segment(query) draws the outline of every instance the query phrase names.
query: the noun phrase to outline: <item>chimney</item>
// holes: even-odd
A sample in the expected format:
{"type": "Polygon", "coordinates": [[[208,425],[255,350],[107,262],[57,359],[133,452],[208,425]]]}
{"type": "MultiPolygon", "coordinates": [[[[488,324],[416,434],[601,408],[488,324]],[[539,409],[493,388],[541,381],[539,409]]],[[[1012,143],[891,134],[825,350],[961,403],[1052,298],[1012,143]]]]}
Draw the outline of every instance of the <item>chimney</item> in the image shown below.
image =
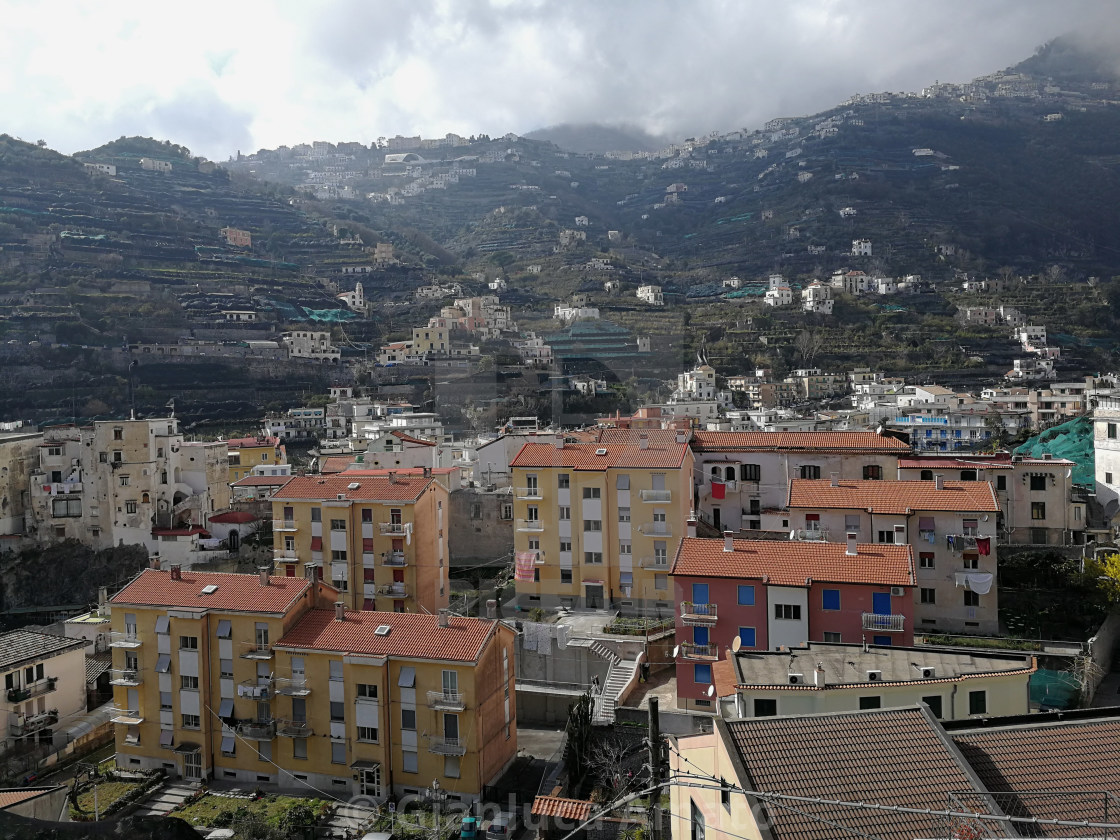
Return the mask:
{"type": "Polygon", "coordinates": [[[449,627],[449,610],[445,609],[439,609],[437,615],[437,626],[442,627],[449,627]]]}
{"type": "Polygon", "coordinates": [[[396,471],[388,471],[388,480],[390,484],[396,483],[396,471]]]}
{"type": "Polygon", "coordinates": [[[427,479],[432,477],[432,471],[431,467],[424,466],[423,469],[423,477],[427,479]]]}
{"type": "Polygon", "coordinates": [[[935,474],[934,479],[935,489],[940,491],[944,489],[944,482],[943,475],[939,474],[935,474]]]}
{"type": "Polygon", "coordinates": [[[830,487],[839,487],[839,472],[830,472],[830,487]]]}
{"type": "Polygon", "coordinates": [[[649,447],[649,442],[647,434],[644,433],[639,436],[639,448],[642,450],[647,450],[649,447]]]}
{"type": "Polygon", "coordinates": [[[686,536],[693,538],[697,537],[697,521],[694,515],[691,515],[686,522],[686,536]]]}
{"type": "Polygon", "coordinates": [[[172,564],[170,567],[170,573],[171,579],[175,581],[179,581],[182,579],[181,572],[181,565],[177,564],[172,564]]]}
{"type": "Polygon", "coordinates": [[[497,619],[497,603],[495,599],[488,599],[486,602],[486,617],[489,619],[497,619]]]}
{"type": "Polygon", "coordinates": [[[826,675],[823,662],[818,660],[814,672],[814,685],[823,689],[826,685],[826,675]]]}
{"type": "Polygon", "coordinates": [[[334,603],[335,611],[335,621],[345,621],[345,607],[344,602],[338,601],[334,603]]]}
{"type": "Polygon", "coordinates": [[[849,531],[846,535],[847,545],[845,553],[848,556],[856,556],[858,553],[857,547],[858,533],[849,531]]]}
{"type": "Polygon", "coordinates": [[[260,566],[258,568],[260,580],[260,585],[265,586],[270,586],[270,580],[269,575],[271,570],[269,566],[260,566]]]}
{"type": "Polygon", "coordinates": [[[688,442],[689,438],[689,431],[684,429],[677,429],[675,437],[676,443],[680,444],[684,444],[688,442]]]}
{"type": "Polygon", "coordinates": [[[724,531],[724,552],[734,552],[733,537],[733,531],[724,531]]]}
{"type": "Polygon", "coordinates": [[[555,449],[560,450],[564,449],[564,439],[563,434],[559,433],[555,436],[554,445],[555,449]]]}
{"type": "Polygon", "coordinates": [[[150,568],[154,570],[160,570],[161,566],[161,557],[157,554],[155,554],[150,557],[150,568]]]}

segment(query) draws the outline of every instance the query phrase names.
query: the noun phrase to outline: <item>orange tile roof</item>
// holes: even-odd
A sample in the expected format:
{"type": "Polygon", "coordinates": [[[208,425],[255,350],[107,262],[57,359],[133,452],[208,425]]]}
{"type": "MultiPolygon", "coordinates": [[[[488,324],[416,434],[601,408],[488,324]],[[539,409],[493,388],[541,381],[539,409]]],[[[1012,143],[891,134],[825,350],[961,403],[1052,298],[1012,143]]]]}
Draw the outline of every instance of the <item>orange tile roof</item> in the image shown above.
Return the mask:
{"type": "Polygon", "coordinates": [[[551,467],[581,470],[604,470],[614,468],[677,469],[683,465],[688,444],[659,444],[651,442],[647,449],[642,449],[636,444],[566,443],[562,450],[548,443],[526,443],[511,463],[511,467],[551,467]]]}
{"type": "Polygon", "coordinates": [[[931,457],[919,457],[900,458],[898,466],[902,469],[927,468],[975,469],[995,469],[1008,470],[1013,469],[1010,459],[1005,461],[990,459],[981,459],[969,460],[957,458],[931,457]]]}
{"type": "Polygon", "coordinates": [[[406,443],[412,443],[429,446],[436,446],[437,444],[433,441],[416,437],[399,430],[395,430],[388,433],[392,436],[406,443]]]}
{"type": "Polygon", "coordinates": [[[324,459],[320,467],[321,474],[335,474],[343,471],[354,462],[354,456],[346,455],[336,456],[329,456],[324,459]]]}
{"type": "Polygon", "coordinates": [[[772,451],[781,450],[870,452],[900,454],[912,451],[907,444],[893,437],[879,435],[873,432],[836,431],[802,432],[719,432],[697,431],[693,438],[693,448],[697,451],[772,451]]]}
{"type": "Polygon", "coordinates": [[[336,500],[340,494],[349,501],[417,501],[432,481],[430,477],[402,475],[399,471],[394,481],[390,482],[387,471],[383,476],[355,476],[342,473],[331,475],[295,477],[271,496],[271,500],[336,500]],[[351,484],[359,484],[356,488],[351,489],[351,484]]]}
{"type": "Polygon", "coordinates": [[[270,476],[256,475],[254,476],[248,476],[235,482],[230,486],[240,487],[247,486],[278,486],[283,484],[295,477],[290,475],[282,476],[270,476]]]}
{"type": "Polygon", "coordinates": [[[999,504],[991,484],[983,481],[944,481],[942,490],[936,490],[934,481],[904,481],[840,480],[835,487],[827,480],[791,479],[788,497],[788,508],[837,509],[859,509],[884,514],[902,514],[918,511],[999,512],[999,504]]]}
{"type": "Polygon", "coordinates": [[[279,437],[269,436],[255,437],[232,438],[225,441],[228,448],[233,449],[255,447],[266,447],[270,446],[274,447],[279,445],[280,441],[279,437]]]}
{"type": "Polygon", "coordinates": [[[637,444],[641,437],[645,436],[652,445],[662,446],[676,443],[677,430],[669,429],[612,428],[603,428],[598,431],[597,439],[599,443],[622,444],[637,444]]]}
{"type": "Polygon", "coordinates": [[[766,579],[769,583],[786,586],[805,586],[807,580],[841,583],[860,583],[897,586],[915,585],[912,546],[888,544],[859,544],[856,556],[846,555],[846,543],[758,540],[733,540],[734,552],[724,552],[724,540],[687,537],[681,541],[671,573],[676,576],[718,577],[745,579],[766,579]]]}
{"type": "Polygon", "coordinates": [[[590,817],[592,803],[586,800],[572,799],[550,796],[537,796],[534,800],[531,811],[531,815],[550,817],[576,822],[583,822],[590,817]]]}
{"type": "Polygon", "coordinates": [[[336,620],[334,610],[311,609],[276,644],[283,647],[368,655],[441,660],[476,661],[484,644],[499,623],[493,620],[452,616],[446,629],[437,625],[437,615],[366,611],[345,611],[345,621],[336,620]],[[386,636],[377,635],[374,630],[383,625],[393,628],[386,636]]]}
{"type": "Polygon", "coordinates": [[[50,793],[64,786],[60,785],[28,788],[0,790],[0,810],[6,809],[14,805],[36,797],[50,793]]]}
{"type": "Polygon", "coordinates": [[[145,569],[110,600],[112,604],[154,606],[262,613],[285,613],[311,585],[310,581],[300,578],[270,575],[268,587],[261,585],[259,575],[201,572],[183,569],[179,580],[173,580],[169,570],[145,569]],[[216,585],[217,589],[209,594],[201,594],[201,590],[208,585],[216,585]]]}

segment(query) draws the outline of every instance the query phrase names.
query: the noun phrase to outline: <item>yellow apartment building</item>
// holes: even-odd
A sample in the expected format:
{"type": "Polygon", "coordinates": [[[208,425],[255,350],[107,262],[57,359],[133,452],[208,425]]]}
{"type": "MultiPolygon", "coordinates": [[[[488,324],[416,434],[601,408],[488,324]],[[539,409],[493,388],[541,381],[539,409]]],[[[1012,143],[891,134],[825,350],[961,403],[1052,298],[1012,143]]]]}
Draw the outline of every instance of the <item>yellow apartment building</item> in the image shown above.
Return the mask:
{"type": "Polygon", "coordinates": [[[517,600],[522,607],[572,606],[673,614],[669,569],[684,531],[692,504],[693,455],[684,434],[667,433],[636,436],[630,443],[526,443],[511,463],[514,503],[517,600]]]}
{"type": "Polygon", "coordinates": [[[287,463],[285,448],[278,437],[263,435],[257,437],[233,438],[227,440],[229,467],[229,484],[251,475],[254,467],[260,465],[273,466],[287,463]]]}
{"type": "Polygon", "coordinates": [[[448,564],[449,496],[447,487],[427,473],[402,475],[391,471],[378,475],[345,474],[294,477],[272,496],[275,563],[289,576],[310,576],[332,583],[349,608],[401,612],[436,612],[449,604],[448,564]]]}
{"type": "Polygon", "coordinates": [[[320,790],[342,798],[360,795],[376,799],[421,792],[435,781],[454,798],[471,802],[510,765],[517,751],[512,629],[497,620],[346,610],[329,585],[298,577],[191,572],[145,570],[111,600],[117,765],[125,769],[160,768],[189,780],[217,779],[283,790],[320,790]]]}

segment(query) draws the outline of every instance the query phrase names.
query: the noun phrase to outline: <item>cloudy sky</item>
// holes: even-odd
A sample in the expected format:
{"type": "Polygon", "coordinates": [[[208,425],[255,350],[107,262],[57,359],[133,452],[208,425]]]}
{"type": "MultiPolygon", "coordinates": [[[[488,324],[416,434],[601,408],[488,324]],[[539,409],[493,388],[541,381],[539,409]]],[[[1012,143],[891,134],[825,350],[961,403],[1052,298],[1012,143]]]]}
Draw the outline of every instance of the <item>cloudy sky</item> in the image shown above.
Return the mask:
{"type": "Polygon", "coordinates": [[[684,0],[238,0],[189,2],[0,0],[0,131],[71,153],[128,134],[175,141],[218,161],[235,152],[320,139],[371,141],[383,136],[524,132],[563,122],[629,123],[674,137],[741,127],[754,128],[772,116],[809,114],[837,104],[854,92],[919,89],[934,80],[961,81],[1014,64],[1050,38],[1078,29],[1114,37],[1115,0],[684,0]]]}

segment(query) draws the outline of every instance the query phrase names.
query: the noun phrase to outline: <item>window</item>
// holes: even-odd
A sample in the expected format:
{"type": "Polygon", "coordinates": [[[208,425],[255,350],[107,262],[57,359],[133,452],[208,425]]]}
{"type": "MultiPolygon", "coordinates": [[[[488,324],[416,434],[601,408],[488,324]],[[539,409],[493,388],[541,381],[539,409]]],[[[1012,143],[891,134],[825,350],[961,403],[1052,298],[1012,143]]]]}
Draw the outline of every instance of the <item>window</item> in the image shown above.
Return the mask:
{"type": "Polygon", "coordinates": [[[879,530],[877,533],[877,542],[879,543],[894,544],[894,530],[879,530]]]}
{"type": "Polygon", "coordinates": [[[56,498],[52,500],[52,515],[55,517],[80,517],[82,513],[81,498],[76,498],[72,499],[68,498],[56,498]]]}
{"type": "Polygon", "coordinates": [[[601,552],[589,552],[584,552],[584,562],[587,564],[591,564],[595,565],[603,563],[601,552]]]}
{"type": "Polygon", "coordinates": [[[601,520],[584,520],[583,525],[583,532],[602,532],[602,524],[601,520]]]}
{"type": "Polygon", "coordinates": [[[360,741],[377,743],[378,739],[378,731],[377,727],[359,726],[357,728],[357,739],[360,741]]]}
{"type": "Polygon", "coordinates": [[[1031,474],[1029,478],[1030,491],[1045,491],[1047,486],[1046,478],[1047,478],[1046,474],[1040,473],[1035,474],[1031,474]]]}
{"type": "Polygon", "coordinates": [[[220,659],[220,678],[233,678],[233,670],[232,659],[220,659]]]}
{"type": "Polygon", "coordinates": [[[689,840],[706,840],[706,830],[705,819],[703,813],[694,801],[690,800],[691,809],[690,818],[690,836],[689,840]]]}
{"type": "Polygon", "coordinates": [[[802,465],[799,472],[802,479],[820,479],[821,470],[820,466],[814,465],[802,465]]]}
{"type": "Polygon", "coordinates": [[[979,564],[978,553],[973,552],[963,554],[962,561],[963,567],[966,569],[979,569],[979,564]]]}
{"type": "Polygon", "coordinates": [[[936,604],[936,590],[933,588],[920,588],[920,603],[925,604],[936,604]]]}
{"type": "Polygon", "coordinates": [[[1117,423],[1107,423],[1107,437],[1110,439],[1117,439],[1117,423]]]}
{"type": "Polygon", "coordinates": [[[667,582],[669,577],[665,574],[655,574],[654,578],[655,590],[664,591],[668,589],[667,582]]]}
{"type": "Polygon", "coordinates": [[[570,474],[558,474],[558,489],[570,489],[570,474]]]}
{"type": "Polygon", "coordinates": [[[731,789],[724,778],[720,776],[720,798],[721,806],[730,811],[731,803],[731,789]]]}
{"type": "Polygon", "coordinates": [[[754,606],[755,602],[755,587],[752,585],[737,585],[737,601],[738,605],[754,606]]]}
{"type": "Polygon", "coordinates": [[[756,644],[756,630],[752,627],[739,627],[738,634],[741,647],[748,648],[753,648],[756,644]]]}
{"type": "Polygon", "coordinates": [[[1113,482],[1113,473],[1109,472],[1105,472],[1105,483],[1111,485],[1113,482]]]}
{"type": "Polygon", "coordinates": [[[740,464],[740,479],[743,481],[751,481],[756,482],[760,481],[760,464],[740,464]]]}
{"type": "Polygon", "coordinates": [[[777,703],[776,699],[762,698],[755,698],[753,705],[754,717],[777,716],[777,703]]]}
{"type": "Polygon", "coordinates": [[[820,531],[820,515],[815,513],[805,515],[805,529],[809,531],[820,531]]]}
{"type": "Polygon", "coordinates": [[[415,709],[408,709],[406,708],[401,710],[401,726],[402,730],[413,731],[416,729],[416,713],[415,709]]]}
{"type": "Polygon", "coordinates": [[[444,761],[444,771],[443,775],[447,778],[460,778],[460,756],[445,756],[444,761]]]}
{"type": "Polygon", "coordinates": [[[539,522],[539,507],[536,505],[528,505],[526,509],[526,517],[528,522],[539,522]]]}
{"type": "Polygon", "coordinates": [[[931,552],[919,552],[919,568],[926,569],[931,569],[935,568],[935,555],[931,552]]]}
{"type": "Polygon", "coordinates": [[[199,715],[191,714],[181,714],[181,722],[182,728],[189,729],[200,729],[201,721],[199,715]]]}
{"type": "Polygon", "coordinates": [[[99,452],[99,463],[108,463],[108,453],[104,452],[99,452]]]}
{"type": "Polygon", "coordinates": [[[344,550],[331,550],[331,559],[333,563],[347,563],[347,552],[344,550]]]}
{"type": "Polygon", "coordinates": [[[402,771],[409,773],[418,773],[418,753],[415,751],[402,751],[402,771]]]}
{"type": "Polygon", "coordinates": [[[845,514],[845,533],[853,532],[858,534],[860,529],[861,519],[860,514],[845,514]]]}
{"type": "Polygon", "coordinates": [[[372,699],[376,700],[378,697],[378,686],[375,684],[356,684],[356,697],[362,699],[372,699]]]}
{"type": "Polygon", "coordinates": [[[1032,520],[1042,520],[1046,519],[1046,506],[1045,502],[1031,502],[1031,516],[1032,520]]]}
{"type": "Polygon", "coordinates": [[[513,507],[512,503],[502,503],[500,514],[500,519],[507,521],[513,519],[513,507]]]}
{"type": "Polygon", "coordinates": [[[823,634],[823,641],[826,643],[833,643],[837,644],[842,643],[842,634],[839,632],[825,631],[823,634]]]}
{"type": "Polygon", "coordinates": [[[193,636],[180,636],[180,650],[198,650],[198,638],[193,636]]]}
{"type": "Polygon", "coordinates": [[[942,700],[941,696],[935,695],[933,696],[921,697],[923,703],[925,703],[930,709],[933,715],[939,719],[942,717],[942,700]]]}
{"type": "Polygon", "coordinates": [[[964,519],[962,522],[962,530],[965,535],[975,536],[978,531],[978,520],[974,519],[964,519]]]}
{"type": "Polygon", "coordinates": [[[1007,483],[1006,476],[1000,475],[996,477],[996,491],[1006,491],[1007,487],[1007,483]]]}
{"type": "Polygon", "coordinates": [[[117,449],[112,452],[112,461],[115,463],[123,463],[123,453],[117,449]]]}
{"type": "Polygon", "coordinates": [[[630,490],[630,476],[627,474],[619,474],[616,479],[616,490],[630,490]]]}
{"type": "Polygon", "coordinates": [[[965,607],[976,607],[980,605],[980,598],[979,594],[970,590],[965,590],[963,594],[963,599],[965,607]]]}
{"type": "Polygon", "coordinates": [[[558,519],[562,521],[566,521],[571,519],[571,510],[570,506],[558,506],[558,519]]]}
{"type": "Polygon", "coordinates": [[[960,471],[960,481],[977,481],[977,471],[974,469],[966,469],[960,471]]]}
{"type": "Polygon", "coordinates": [[[632,555],[632,542],[619,542],[619,555],[632,555]]]}
{"type": "Polygon", "coordinates": [[[559,544],[559,551],[562,553],[570,553],[572,550],[572,545],[570,541],[562,540],[559,544]]]}
{"type": "Polygon", "coordinates": [[[711,665],[708,663],[698,663],[694,665],[694,683],[702,685],[711,684],[711,665]]]}
{"type": "Polygon", "coordinates": [[[168,691],[159,691],[160,710],[171,710],[173,701],[172,696],[172,692],[168,691]]]}
{"type": "Polygon", "coordinates": [[[197,691],[199,687],[199,680],[198,676],[181,675],[181,690],[190,690],[197,691]]]}
{"type": "Polygon", "coordinates": [[[343,681],[343,662],[339,660],[329,660],[329,679],[332,681],[343,681]]]}
{"type": "Polygon", "coordinates": [[[801,606],[798,604],[774,604],[774,618],[785,620],[801,620],[801,606]]]}
{"type": "Polygon", "coordinates": [[[330,530],[335,531],[346,531],[346,521],[343,519],[330,519],[330,530]]]}
{"type": "Polygon", "coordinates": [[[345,719],[344,714],[344,704],[339,701],[330,701],[329,705],[330,721],[342,721],[345,719]]]}
{"type": "Polygon", "coordinates": [[[130,482],[130,477],[127,475],[121,475],[118,477],[120,486],[129,486],[130,482]]]}
{"type": "Polygon", "coordinates": [[[331,763],[336,764],[346,764],[346,745],[344,741],[340,742],[331,741],[331,763]]]}
{"type": "Polygon", "coordinates": [[[618,516],[619,522],[623,522],[623,523],[631,521],[631,509],[628,507],[620,507],[618,510],[618,516]]]}
{"type": "Polygon", "coordinates": [[[601,489],[597,487],[584,487],[582,490],[582,498],[586,500],[601,499],[601,489]]]}
{"type": "Polygon", "coordinates": [[[837,611],[841,609],[841,595],[840,590],[830,589],[824,589],[822,592],[822,610],[837,611]]]}
{"type": "Polygon", "coordinates": [[[293,758],[300,759],[306,759],[308,754],[307,751],[307,738],[293,738],[293,758]]]}
{"type": "Polygon", "coordinates": [[[573,574],[572,569],[560,569],[560,582],[563,584],[571,584],[573,579],[573,574]]]}
{"type": "Polygon", "coordinates": [[[986,714],[986,690],[975,690],[969,692],[969,715],[986,714]]]}
{"type": "Polygon", "coordinates": [[[128,500],[125,504],[126,513],[131,514],[136,514],[138,510],[138,506],[136,500],[128,500]]]}
{"type": "Polygon", "coordinates": [[[881,696],[864,696],[859,698],[859,709],[877,709],[881,707],[881,696]]]}
{"type": "Polygon", "coordinates": [[[863,468],[863,480],[882,480],[882,467],[879,465],[865,465],[863,468]]]}
{"type": "Polygon", "coordinates": [[[113,433],[113,440],[123,440],[123,428],[114,428],[113,433]]]}

